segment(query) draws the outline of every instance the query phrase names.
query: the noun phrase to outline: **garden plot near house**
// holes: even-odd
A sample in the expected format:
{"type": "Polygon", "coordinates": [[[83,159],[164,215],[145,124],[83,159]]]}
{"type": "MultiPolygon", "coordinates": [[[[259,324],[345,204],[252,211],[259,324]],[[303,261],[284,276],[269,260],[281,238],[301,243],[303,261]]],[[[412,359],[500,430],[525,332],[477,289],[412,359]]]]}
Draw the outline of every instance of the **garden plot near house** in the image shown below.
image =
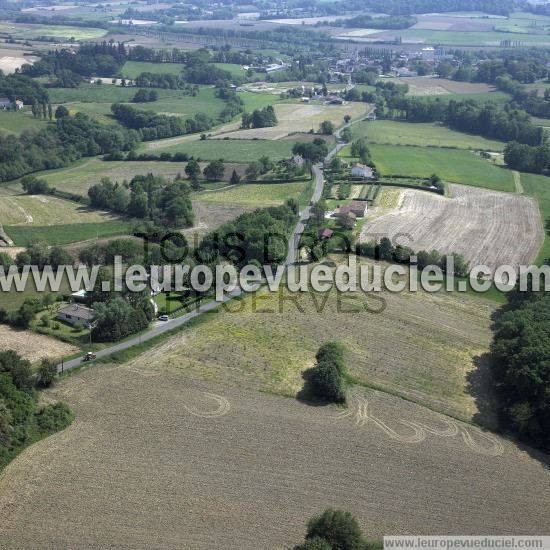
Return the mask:
{"type": "Polygon", "coordinates": [[[432,193],[407,189],[402,192],[398,205],[392,211],[366,221],[360,236],[362,241],[371,240],[373,235],[380,234],[394,235],[407,233],[412,238],[407,244],[416,251],[436,249],[442,254],[461,253],[471,265],[488,265],[493,272],[499,265],[528,265],[535,259],[544,239],[544,232],[536,202],[530,198],[518,195],[494,192],[465,186],[450,185],[451,198],[446,198],[432,193]]]}
{"type": "Polygon", "coordinates": [[[325,120],[330,120],[337,128],[344,123],[344,116],[348,115],[355,119],[366,113],[366,104],[352,102],[344,105],[318,105],[288,104],[275,104],[274,108],[279,122],[276,127],[258,128],[234,131],[227,134],[220,134],[219,137],[227,136],[233,139],[265,139],[274,140],[281,139],[292,133],[311,130],[318,131],[320,124],[325,120]]]}

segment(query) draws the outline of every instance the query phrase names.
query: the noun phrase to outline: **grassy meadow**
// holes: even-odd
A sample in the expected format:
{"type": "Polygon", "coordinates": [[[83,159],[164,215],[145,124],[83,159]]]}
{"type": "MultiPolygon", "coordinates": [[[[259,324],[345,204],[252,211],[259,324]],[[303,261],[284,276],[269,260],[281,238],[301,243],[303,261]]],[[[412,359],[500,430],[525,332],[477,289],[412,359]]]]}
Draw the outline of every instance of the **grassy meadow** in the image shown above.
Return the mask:
{"type": "Polygon", "coordinates": [[[35,128],[39,129],[43,127],[47,124],[47,121],[43,119],[34,118],[30,112],[22,110],[16,112],[0,110],[0,132],[4,132],[18,135],[25,130],[35,128]]]}
{"type": "Polygon", "coordinates": [[[534,197],[538,201],[542,219],[546,229],[546,238],[543,246],[539,253],[536,263],[541,265],[545,260],[550,258],[550,177],[541,175],[521,173],[521,182],[526,194],[534,197]]]}
{"type": "MultiPolygon", "coordinates": [[[[369,147],[378,170],[382,176],[397,175],[426,178],[435,173],[439,175],[444,181],[474,186],[493,190],[513,192],[515,188],[512,172],[494,165],[471,152],[462,150],[432,148],[428,147],[396,146],[373,144],[369,147]]],[[[349,148],[345,148],[341,154],[345,155],[349,148]]]]}
{"type": "Polygon", "coordinates": [[[282,140],[211,139],[207,140],[182,141],[170,146],[170,140],[166,140],[168,146],[155,148],[154,153],[171,152],[169,153],[183,152],[200,159],[211,160],[222,159],[229,162],[252,162],[265,155],[274,161],[290,157],[295,142],[291,140],[282,140]]]}
{"type": "Polygon", "coordinates": [[[61,39],[73,39],[76,41],[83,41],[101,38],[109,32],[105,29],[89,27],[79,27],[60,25],[43,25],[22,23],[2,22],[0,25],[0,33],[5,33],[18,38],[31,39],[41,37],[49,37],[61,39]]]}
{"type": "Polygon", "coordinates": [[[116,219],[116,217],[108,213],[90,209],[75,202],[50,196],[36,195],[19,195],[15,196],[0,196],[0,220],[4,226],[33,226],[31,225],[42,226],[72,223],[100,223],[116,219]]]}
{"type": "Polygon", "coordinates": [[[309,201],[312,190],[312,184],[311,180],[303,181],[285,183],[245,184],[223,188],[218,190],[202,192],[196,194],[196,198],[202,202],[209,202],[225,204],[229,203],[246,206],[262,207],[275,206],[282,204],[287,200],[291,198],[296,199],[302,206],[309,201]]]}
{"type": "Polygon", "coordinates": [[[23,226],[4,226],[4,229],[14,242],[16,246],[26,246],[33,241],[44,241],[53,246],[58,245],[64,245],[97,238],[109,237],[129,234],[134,226],[134,222],[119,219],[97,223],[78,223],[42,226],[27,225],[23,226]]]}
{"type": "Polygon", "coordinates": [[[471,135],[455,131],[435,123],[417,123],[399,122],[387,120],[378,120],[376,121],[365,121],[355,124],[352,128],[354,138],[362,137],[367,138],[369,142],[383,144],[440,147],[493,151],[502,151],[505,143],[484,138],[480,136],[471,135]]]}
{"type": "MultiPolygon", "coordinates": [[[[104,123],[115,123],[111,116],[111,104],[117,102],[130,103],[139,88],[133,87],[125,87],[109,85],[83,84],[79,88],[71,89],[54,88],[49,92],[53,103],[64,103],[71,113],[84,112],[104,123]]],[[[157,90],[158,98],[156,102],[133,104],[136,108],[163,114],[191,117],[198,113],[204,113],[215,118],[220,114],[226,104],[215,96],[215,88],[203,86],[196,97],[186,95],[180,90],[157,90]]]]}
{"type": "Polygon", "coordinates": [[[185,65],[181,63],[158,63],[150,62],[130,61],[126,61],[122,68],[121,73],[124,78],[134,79],[142,73],[147,72],[155,74],[170,74],[179,75],[185,67],[185,65]]]}
{"type": "Polygon", "coordinates": [[[153,161],[136,162],[114,161],[104,161],[97,157],[82,160],[70,167],[36,173],[37,177],[45,179],[51,186],[63,191],[86,196],[89,187],[100,182],[101,178],[107,177],[115,181],[123,182],[125,180],[130,180],[136,175],[151,173],[169,178],[173,178],[179,173],[183,172],[184,164],[180,163],[153,161]]]}

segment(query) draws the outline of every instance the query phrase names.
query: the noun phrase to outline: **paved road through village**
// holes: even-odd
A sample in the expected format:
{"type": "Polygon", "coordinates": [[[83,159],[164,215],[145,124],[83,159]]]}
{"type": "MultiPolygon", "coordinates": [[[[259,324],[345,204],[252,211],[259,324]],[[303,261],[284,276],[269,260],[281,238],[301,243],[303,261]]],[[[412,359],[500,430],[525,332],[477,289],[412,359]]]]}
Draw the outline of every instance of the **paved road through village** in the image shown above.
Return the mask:
{"type": "MultiPolygon", "coordinates": [[[[227,294],[221,302],[215,301],[209,302],[182,316],[161,323],[157,323],[147,332],[96,352],[96,358],[103,358],[151,340],[161,335],[184,325],[193,319],[207,312],[215,310],[221,305],[245,293],[240,287],[227,294]]],[[[315,186],[310,203],[300,213],[300,218],[289,240],[287,259],[284,266],[289,266],[295,263],[298,251],[299,242],[311,215],[311,206],[320,200],[324,184],[322,165],[318,164],[313,167],[313,172],[315,179],[315,186]]],[[[78,357],[58,364],[58,372],[63,372],[83,364],[83,356],[78,357]]],[[[330,160],[346,144],[340,140],[340,133],[347,125],[336,131],[337,144],[327,155],[326,160],[330,160]]]]}

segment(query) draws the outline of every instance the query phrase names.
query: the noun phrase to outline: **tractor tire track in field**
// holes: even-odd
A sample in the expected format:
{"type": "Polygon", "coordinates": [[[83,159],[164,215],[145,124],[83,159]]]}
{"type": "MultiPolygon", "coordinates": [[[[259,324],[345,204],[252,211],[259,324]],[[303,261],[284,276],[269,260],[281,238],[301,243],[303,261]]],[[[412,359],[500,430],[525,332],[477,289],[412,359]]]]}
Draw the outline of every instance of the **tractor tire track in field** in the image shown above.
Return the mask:
{"type": "Polygon", "coordinates": [[[549,524],[550,475],[545,465],[511,442],[503,440],[506,452],[496,457],[495,448],[476,429],[390,395],[357,386],[351,393],[349,409],[339,411],[332,407],[312,407],[297,400],[182,376],[178,363],[160,368],[158,377],[131,376],[119,365],[87,369],[61,381],[46,394],[69,403],[77,418],[69,428],[29,447],[0,474],[0,545],[3,549],[42,548],[175,548],[246,550],[288,548],[303,537],[305,520],[328,506],[350,510],[358,519],[371,539],[394,533],[428,534],[482,532],[489,535],[538,534],[549,524]]]}
{"type": "Polygon", "coordinates": [[[204,396],[214,401],[218,404],[218,408],[214,410],[208,411],[200,411],[193,407],[183,404],[184,408],[191,414],[198,417],[203,418],[216,418],[227,415],[230,410],[230,404],[228,400],[222,396],[212,393],[206,392],[202,392],[204,396]]]}
{"type": "Polygon", "coordinates": [[[524,189],[521,180],[521,175],[519,171],[513,170],[512,173],[514,178],[514,182],[516,190],[516,193],[520,194],[524,194],[524,189]]]}
{"type": "Polygon", "coordinates": [[[497,438],[474,427],[469,427],[449,419],[440,419],[446,426],[441,428],[430,426],[418,421],[412,421],[401,418],[394,418],[394,422],[408,428],[405,433],[389,426],[386,421],[374,415],[371,403],[356,389],[351,392],[348,409],[337,414],[334,418],[341,420],[349,418],[355,421],[355,425],[359,427],[366,427],[371,424],[377,427],[390,438],[404,444],[411,445],[424,442],[429,434],[438,437],[454,437],[460,435],[466,447],[479,454],[496,457],[504,454],[504,448],[497,438]]]}

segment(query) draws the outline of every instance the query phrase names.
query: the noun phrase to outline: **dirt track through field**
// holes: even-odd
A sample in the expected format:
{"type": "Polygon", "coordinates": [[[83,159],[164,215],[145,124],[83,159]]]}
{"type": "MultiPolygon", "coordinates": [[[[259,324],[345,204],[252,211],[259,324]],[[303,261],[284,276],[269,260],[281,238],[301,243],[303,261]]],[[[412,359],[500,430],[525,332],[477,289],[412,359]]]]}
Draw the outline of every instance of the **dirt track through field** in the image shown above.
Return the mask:
{"type": "Polygon", "coordinates": [[[331,505],[353,511],[370,537],[391,533],[440,534],[444,533],[533,534],[544,532],[550,523],[550,473],[541,463],[511,443],[390,396],[366,390],[356,390],[349,410],[309,406],[294,400],[191,380],[172,369],[154,372],[145,366],[98,366],[63,381],[50,395],[70,402],[78,418],[69,429],[27,449],[0,477],[0,536],[3,548],[107,548],[264,549],[288,547],[302,539],[305,519],[331,505]]]}
{"type": "Polygon", "coordinates": [[[477,264],[488,265],[493,271],[500,265],[529,265],[536,256],[544,239],[544,232],[536,201],[527,197],[453,184],[449,186],[452,198],[447,198],[431,193],[409,189],[403,192],[397,208],[388,213],[369,219],[362,229],[361,240],[372,240],[374,234],[384,234],[390,236],[407,233],[411,238],[407,244],[416,251],[436,249],[443,254],[456,252],[462,254],[472,267],[477,264]]]}

